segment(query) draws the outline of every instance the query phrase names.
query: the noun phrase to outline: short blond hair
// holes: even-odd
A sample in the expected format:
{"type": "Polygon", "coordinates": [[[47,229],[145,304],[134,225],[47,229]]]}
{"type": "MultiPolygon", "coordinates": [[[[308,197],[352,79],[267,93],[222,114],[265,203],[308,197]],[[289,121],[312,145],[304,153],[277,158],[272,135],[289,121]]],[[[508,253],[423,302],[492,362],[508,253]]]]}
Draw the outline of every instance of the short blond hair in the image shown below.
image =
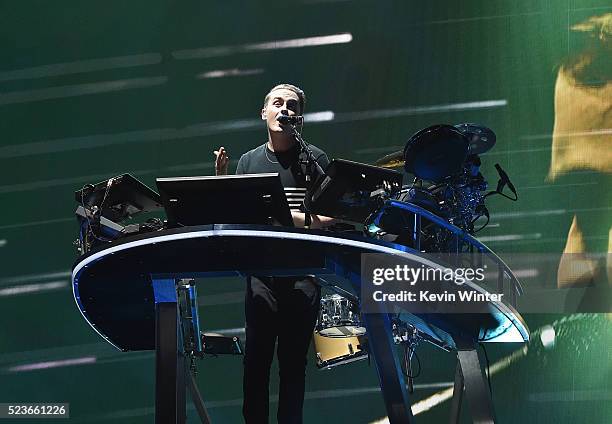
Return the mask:
{"type": "Polygon", "coordinates": [[[306,97],[304,91],[298,87],[294,85],[286,83],[282,83],[284,84],[279,84],[271,88],[266,95],[264,99],[263,107],[266,108],[272,92],[279,89],[284,89],[289,90],[295,93],[298,97],[300,108],[300,114],[303,114],[306,101],[306,97]]]}

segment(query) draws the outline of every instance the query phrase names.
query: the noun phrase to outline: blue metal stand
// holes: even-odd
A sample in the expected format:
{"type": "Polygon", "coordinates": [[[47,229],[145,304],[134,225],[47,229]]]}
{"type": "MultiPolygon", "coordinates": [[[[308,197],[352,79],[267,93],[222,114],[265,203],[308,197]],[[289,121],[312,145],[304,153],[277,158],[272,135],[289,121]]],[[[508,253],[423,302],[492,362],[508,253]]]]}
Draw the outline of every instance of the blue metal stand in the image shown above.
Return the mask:
{"type": "Polygon", "coordinates": [[[469,403],[472,418],[474,423],[481,424],[495,424],[495,415],[493,403],[484,372],[483,371],[477,349],[475,343],[456,340],[458,361],[456,371],[451,408],[450,423],[455,424],[459,423],[463,394],[464,390],[469,403]]]}
{"type": "Polygon", "coordinates": [[[395,352],[395,346],[391,332],[391,322],[388,314],[364,314],[363,319],[367,330],[369,351],[374,360],[390,424],[403,423],[410,423],[414,422],[405,381],[401,366],[395,352]]]}
{"type": "Polygon", "coordinates": [[[182,350],[182,333],[178,314],[177,299],[174,279],[152,279],[155,299],[156,326],[155,330],[156,338],[155,342],[156,350],[156,379],[155,402],[155,424],[186,423],[186,385],[185,376],[187,371],[185,358],[182,350]]]}

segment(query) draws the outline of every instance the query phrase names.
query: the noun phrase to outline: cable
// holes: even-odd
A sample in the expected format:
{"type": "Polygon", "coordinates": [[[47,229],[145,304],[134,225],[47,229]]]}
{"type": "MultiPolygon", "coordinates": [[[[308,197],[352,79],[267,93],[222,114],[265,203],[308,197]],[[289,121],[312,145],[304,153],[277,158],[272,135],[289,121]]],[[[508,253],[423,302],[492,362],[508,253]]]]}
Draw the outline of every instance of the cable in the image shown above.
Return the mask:
{"type": "Polygon", "coordinates": [[[420,359],[417,354],[415,349],[412,348],[409,344],[405,344],[404,356],[402,364],[402,370],[405,376],[408,378],[414,379],[420,376],[422,369],[420,359]],[[416,358],[418,366],[418,372],[415,374],[409,374],[409,362],[412,356],[416,358]]]}
{"type": "MultiPolygon", "coordinates": [[[[84,241],[82,241],[83,245],[83,250],[88,249],[88,235],[91,234],[96,240],[104,242],[110,242],[111,240],[104,239],[97,236],[94,231],[90,221],[89,216],[87,212],[88,210],[85,204],[84,197],[84,193],[86,188],[90,187],[95,189],[95,186],[91,184],[85,184],[81,190],[81,206],[84,208],[85,218],[87,222],[87,229],[84,237],[84,241]]],[[[108,185],[107,188],[108,190],[108,185]]]]}
{"type": "Polygon", "coordinates": [[[497,194],[502,196],[512,201],[517,201],[518,199],[518,194],[515,194],[515,197],[513,198],[499,191],[490,191],[490,192],[486,194],[483,198],[483,199],[491,195],[497,194]]]}
{"type": "Polygon", "coordinates": [[[102,213],[103,206],[109,192],[110,192],[110,188],[114,181],[115,177],[111,177],[107,182],[105,190],[102,201],[101,202],[99,207],[100,209],[100,213],[102,213]]]}
{"type": "Polygon", "coordinates": [[[486,349],[483,343],[479,342],[479,344],[483,351],[485,357],[486,363],[486,371],[489,390],[491,396],[492,398],[492,387],[490,377],[490,364],[486,349]]]}
{"type": "Polygon", "coordinates": [[[478,215],[472,222],[472,226],[480,217],[485,216],[486,216],[487,220],[486,221],[481,227],[476,230],[473,231],[474,235],[475,234],[483,229],[488,225],[490,221],[490,217],[485,215],[478,215]]]}

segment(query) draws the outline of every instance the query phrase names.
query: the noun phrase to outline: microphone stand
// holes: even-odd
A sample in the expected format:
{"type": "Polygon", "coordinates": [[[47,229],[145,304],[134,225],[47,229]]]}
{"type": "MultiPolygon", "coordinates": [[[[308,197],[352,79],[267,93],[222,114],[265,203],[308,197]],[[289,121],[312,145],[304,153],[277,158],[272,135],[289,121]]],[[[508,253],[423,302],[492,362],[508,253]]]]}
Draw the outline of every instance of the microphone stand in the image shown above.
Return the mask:
{"type": "MultiPolygon", "coordinates": [[[[297,130],[297,124],[295,125],[290,125],[293,138],[300,144],[301,153],[306,154],[306,159],[304,163],[306,164],[306,181],[308,182],[312,181],[312,176],[313,166],[318,178],[326,174],[320,165],[316,160],[313,153],[308,144],[297,130]]],[[[311,216],[307,206],[308,200],[306,197],[303,204],[303,208],[305,215],[305,227],[309,228],[312,222],[311,216]]],[[[305,195],[308,196],[308,191],[305,195]]]]}
{"type": "Polygon", "coordinates": [[[306,181],[310,182],[312,178],[312,167],[314,166],[317,176],[325,175],[324,171],[320,165],[316,160],[312,151],[309,147],[308,143],[302,138],[301,134],[297,131],[296,126],[298,125],[290,125],[291,130],[293,138],[300,144],[301,153],[304,153],[306,156],[306,160],[304,163],[307,165],[306,170],[306,181]]]}

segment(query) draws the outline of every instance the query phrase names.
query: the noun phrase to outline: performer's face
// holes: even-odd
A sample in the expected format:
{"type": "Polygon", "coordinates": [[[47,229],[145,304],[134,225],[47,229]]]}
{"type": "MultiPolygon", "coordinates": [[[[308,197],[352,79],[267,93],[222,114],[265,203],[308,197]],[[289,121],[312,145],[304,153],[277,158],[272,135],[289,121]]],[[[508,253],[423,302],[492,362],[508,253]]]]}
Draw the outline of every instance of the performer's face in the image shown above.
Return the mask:
{"type": "Polygon", "coordinates": [[[300,113],[299,98],[297,94],[290,90],[286,89],[278,89],[271,92],[267,103],[261,112],[261,118],[266,121],[269,131],[274,132],[281,132],[285,130],[284,126],[280,125],[276,118],[279,113],[282,113],[291,116],[296,115],[300,113]]]}

